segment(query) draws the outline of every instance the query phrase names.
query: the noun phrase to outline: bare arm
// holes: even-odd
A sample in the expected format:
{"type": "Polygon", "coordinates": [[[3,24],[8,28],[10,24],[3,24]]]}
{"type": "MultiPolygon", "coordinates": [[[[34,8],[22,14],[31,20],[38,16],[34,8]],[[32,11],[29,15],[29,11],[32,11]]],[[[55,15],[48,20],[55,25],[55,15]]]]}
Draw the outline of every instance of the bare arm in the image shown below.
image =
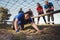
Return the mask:
{"type": "Polygon", "coordinates": [[[52,5],[51,10],[54,10],[54,6],[53,7],[52,5]]]}
{"type": "Polygon", "coordinates": [[[47,11],[51,9],[48,8],[44,10],[46,10],[47,11]]]}
{"type": "Polygon", "coordinates": [[[34,28],[39,32],[40,32],[39,28],[36,26],[38,25],[34,25],[36,24],[32,22],[31,24],[33,27],[34,28]]]}
{"type": "Polygon", "coordinates": [[[54,10],[54,7],[53,6],[50,8],[45,9],[46,11],[50,10],[54,10]]]}
{"type": "Polygon", "coordinates": [[[14,23],[15,30],[18,30],[18,19],[16,19],[14,23]]]}

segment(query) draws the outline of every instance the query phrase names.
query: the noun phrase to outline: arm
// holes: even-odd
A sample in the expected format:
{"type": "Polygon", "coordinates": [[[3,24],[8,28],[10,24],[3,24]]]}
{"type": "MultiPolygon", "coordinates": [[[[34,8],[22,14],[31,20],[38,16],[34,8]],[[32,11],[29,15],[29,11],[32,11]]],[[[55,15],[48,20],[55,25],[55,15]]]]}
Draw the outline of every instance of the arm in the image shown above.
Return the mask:
{"type": "Polygon", "coordinates": [[[54,6],[53,3],[50,3],[51,7],[51,10],[54,10],[54,6]]]}
{"type": "Polygon", "coordinates": [[[54,6],[53,7],[52,5],[51,10],[54,10],[54,6]]]}
{"type": "Polygon", "coordinates": [[[18,29],[18,19],[16,19],[14,23],[15,30],[17,31],[18,29]]]}
{"type": "Polygon", "coordinates": [[[50,8],[49,9],[47,5],[44,5],[45,11],[48,11],[50,8]]]}
{"type": "Polygon", "coordinates": [[[48,8],[44,10],[46,10],[47,11],[51,9],[48,8]]]}
{"type": "Polygon", "coordinates": [[[50,3],[50,10],[54,10],[54,6],[53,3],[50,3]]]}
{"type": "Polygon", "coordinates": [[[34,28],[39,32],[40,32],[40,29],[35,25],[36,24],[32,22],[31,24],[33,27],[34,28]]]}
{"type": "Polygon", "coordinates": [[[42,32],[44,30],[40,30],[37,26],[32,20],[30,17],[30,22],[33,28],[39,32],[42,32]]]}

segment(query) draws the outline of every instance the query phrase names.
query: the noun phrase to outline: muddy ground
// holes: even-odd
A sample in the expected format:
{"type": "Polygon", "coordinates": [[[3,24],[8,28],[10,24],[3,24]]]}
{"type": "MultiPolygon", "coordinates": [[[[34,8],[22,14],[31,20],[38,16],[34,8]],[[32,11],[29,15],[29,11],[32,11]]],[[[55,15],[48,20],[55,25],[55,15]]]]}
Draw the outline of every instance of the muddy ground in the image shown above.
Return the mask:
{"type": "Polygon", "coordinates": [[[14,29],[13,31],[9,25],[5,26],[7,25],[0,25],[0,40],[60,40],[60,25],[39,25],[38,27],[42,30],[44,31],[41,33],[37,32],[32,26],[25,27],[25,29],[24,30],[20,30],[17,34],[14,29]]]}

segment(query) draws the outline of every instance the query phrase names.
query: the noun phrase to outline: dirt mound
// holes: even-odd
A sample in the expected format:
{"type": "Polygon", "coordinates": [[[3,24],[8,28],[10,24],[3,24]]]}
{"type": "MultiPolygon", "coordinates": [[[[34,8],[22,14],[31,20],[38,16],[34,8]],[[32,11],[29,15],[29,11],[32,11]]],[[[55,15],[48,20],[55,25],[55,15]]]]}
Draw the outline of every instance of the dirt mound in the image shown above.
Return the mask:
{"type": "MultiPolygon", "coordinates": [[[[30,32],[28,35],[26,31],[26,33],[22,32],[19,33],[15,35],[15,39],[13,40],[60,40],[60,27],[48,27],[47,29],[46,27],[42,33],[37,33],[39,32],[35,33],[37,32],[32,32],[32,35],[30,32]]],[[[31,29],[31,31],[32,31],[32,30],[31,29]]]]}
{"type": "Polygon", "coordinates": [[[24,30],[20,30],[19,33],[16,33],[15,30],[10,30],[9,28],[7,29],[2,30],[4,29],[0,29],[0,40],[60,40],[60,26],[52,27],[51,26],[49,27],[44,28],[42,33],[40,33],[35,30],[30,28],[29,30],[29,28],[24,30]]]}
{"type": "Polygon", "coordinates": [[[3,29],[1,30],[0,31],[0,40],[13,40],[13,34],[12,34],[8,32],[6,32],[8,31],[3,29]]]}

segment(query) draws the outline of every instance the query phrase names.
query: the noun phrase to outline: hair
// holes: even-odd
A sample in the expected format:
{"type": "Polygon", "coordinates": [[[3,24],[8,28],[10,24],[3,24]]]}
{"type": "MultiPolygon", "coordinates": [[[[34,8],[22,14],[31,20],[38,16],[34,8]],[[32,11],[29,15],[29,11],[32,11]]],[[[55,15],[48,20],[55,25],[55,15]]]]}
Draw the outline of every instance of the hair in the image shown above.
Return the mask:
{"type": "Polygon", "coordinates": [[[30,18],[29,12],[25,12],[24,15],[29,14],[27,16],[30,18]]]}
{"type": "Polygon", "coordinates": [[[25,12],[24,14],[29,14],[29,12],[25,12]]]}
{"type": "Polygon", "coordinates": [[[47,2],[48,2],[48,0],[44,0],[47,2]]]}
{"type": "Polygon", "coordinates": [[[28,16],[30,16],[29,13],[30,12],[26,12],[23,14],[28,14],[28,16]]]}
{"type": "Polygon", "coordinates": [[[40,6],[40,3],[36,3],[39,4],[40,6]]]}
{"type": "Polygon", "coordinates": [[[40,3],[36,3],[40,6],[42,5],[40,3]]]}

